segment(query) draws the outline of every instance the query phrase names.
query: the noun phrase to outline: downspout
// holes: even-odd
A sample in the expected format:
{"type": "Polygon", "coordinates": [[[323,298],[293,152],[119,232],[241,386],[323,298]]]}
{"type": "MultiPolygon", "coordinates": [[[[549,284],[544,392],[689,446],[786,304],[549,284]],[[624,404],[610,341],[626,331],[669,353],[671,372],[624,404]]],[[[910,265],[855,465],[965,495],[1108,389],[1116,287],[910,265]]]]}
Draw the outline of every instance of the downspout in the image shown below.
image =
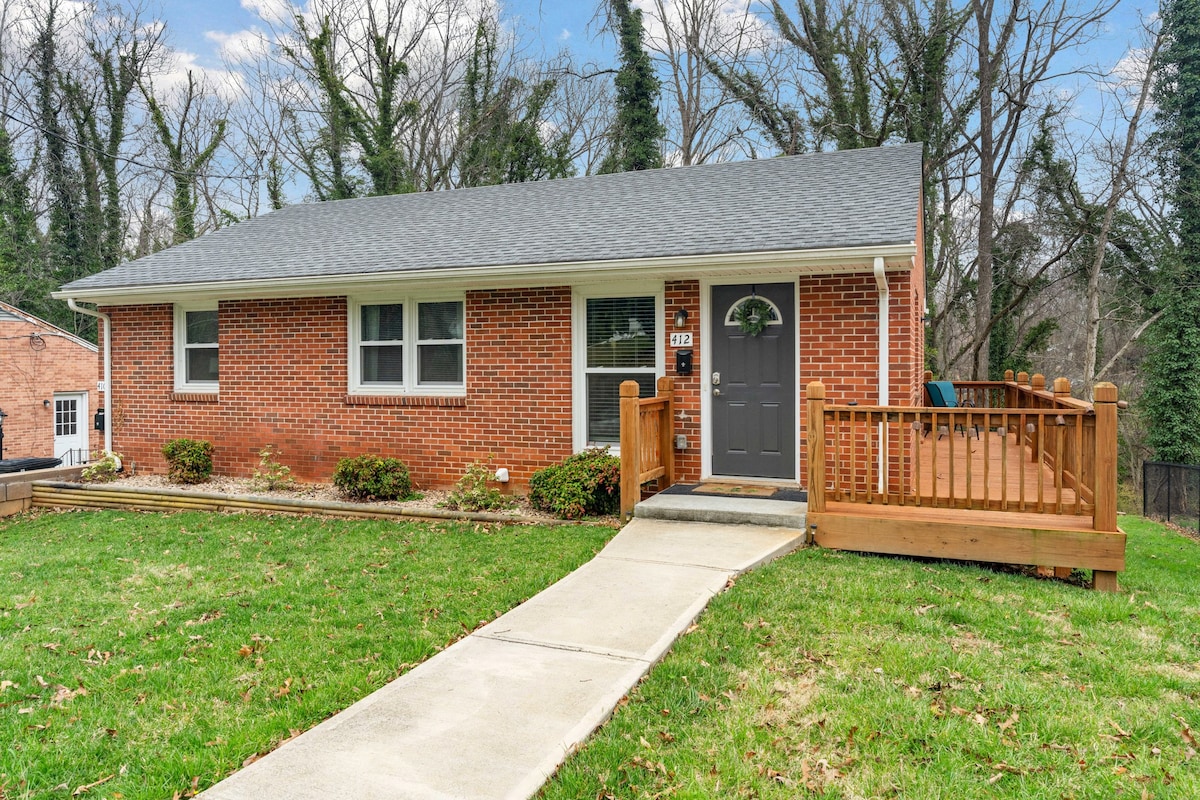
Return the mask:
{"type": "Polygon", "coordinates": [[[112,453],[112,440],[113,418],[111,405],[112,401],[111,363],[111,321],[109,316],[100,312],[78,306],[74,298],[67,298],[67,304],[72,311],[93,317],[103,322],[104,351],[103,355],[104,373],[104,409],[105,413],[104,446],[105,453],[112,453]]]}
{"type": "MultiPolygon", "coordinates": [[[[876,256],[874,260],[874,275],[879,294],[878,361],[878,406],[889,406],[890,398],[889,386],[890,374],[889,292],[885,268],[885,262],[883,256],[876,256]]],[[[886,454],[884,450],[884,436],[883,425],[881,421],[878,433],[879,441],[878,451],[879,455],[878,475],[879,479],[879,492],[884,492],[886,484],[886,454]]]]}

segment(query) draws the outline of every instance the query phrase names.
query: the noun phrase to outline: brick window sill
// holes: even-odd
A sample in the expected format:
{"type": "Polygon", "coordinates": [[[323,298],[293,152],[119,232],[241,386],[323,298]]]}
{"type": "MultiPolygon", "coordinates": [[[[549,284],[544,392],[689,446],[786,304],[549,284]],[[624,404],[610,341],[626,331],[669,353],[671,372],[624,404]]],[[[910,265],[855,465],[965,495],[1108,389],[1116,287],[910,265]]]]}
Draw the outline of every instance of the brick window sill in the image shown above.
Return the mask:
{"type": "Polygon", "coordinates": [[[174,402],[219,403],[219,394],[215,393],[179,392],[173,392],[169,398],[174,402]]]}
{"type": "Polygon", "coordinates": [[[346,405],[361,406],[390,407],[451,407],[458,408],[467,406],[467,398],[463,396],[392,395],[381,396],[362,395],[346,395],[345,400],[346,405]]]}

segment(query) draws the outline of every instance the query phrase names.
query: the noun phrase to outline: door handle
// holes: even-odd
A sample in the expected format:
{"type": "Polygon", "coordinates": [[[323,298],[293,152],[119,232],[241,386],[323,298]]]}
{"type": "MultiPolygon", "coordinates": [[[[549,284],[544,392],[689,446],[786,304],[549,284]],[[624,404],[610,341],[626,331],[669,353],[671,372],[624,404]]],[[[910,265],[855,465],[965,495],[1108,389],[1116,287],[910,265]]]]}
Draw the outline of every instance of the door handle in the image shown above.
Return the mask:
{"type": "Polygon", "coordinates": [[[722,394],[720,389],[714,387],[713,390],[713,395],[718,397],[722,394]]]}

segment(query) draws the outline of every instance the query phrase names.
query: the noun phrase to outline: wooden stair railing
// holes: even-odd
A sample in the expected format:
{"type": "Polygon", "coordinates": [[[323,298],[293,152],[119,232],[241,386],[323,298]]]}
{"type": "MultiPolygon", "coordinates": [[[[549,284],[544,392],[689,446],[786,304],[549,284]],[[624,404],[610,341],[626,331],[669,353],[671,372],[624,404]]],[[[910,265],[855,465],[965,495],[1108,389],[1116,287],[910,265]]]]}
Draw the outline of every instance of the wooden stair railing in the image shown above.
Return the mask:
{"type": "Polygon", "coordinates": [[[674,380],[669,377],[662,377],[657,380],[655,397],[641,398],[639,384],[635,381],[623,381],[620,386],[620,434],[621,490],[620,516],[624,520],[632,514],[633,508],[640,498],[642,485],[649,481],[658,479],[662,488],[672,485],[675,479],[674,446],[674,380]]]}

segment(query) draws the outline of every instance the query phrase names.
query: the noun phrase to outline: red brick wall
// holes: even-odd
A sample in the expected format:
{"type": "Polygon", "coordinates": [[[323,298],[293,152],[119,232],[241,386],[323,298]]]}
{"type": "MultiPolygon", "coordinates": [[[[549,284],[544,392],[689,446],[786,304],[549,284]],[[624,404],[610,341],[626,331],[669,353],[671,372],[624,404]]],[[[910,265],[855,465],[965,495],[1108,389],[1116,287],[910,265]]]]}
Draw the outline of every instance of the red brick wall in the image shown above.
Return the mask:
{"type": "Polygon", "coordinates": [[[700,324],[700,289],[698,280],[670,282],[665,283],[663,328],[666,344],[666,374],[675,380],[675,433],[687,436],[687,448],[683,451],[675,450],[677,480],[684,482],[697,482],[702,475],[701,454],[701,430],[700,381],[704,371],[700,356],[703,333],[700,324]],[[674,369],[677,349],[691,349],[693,353],[693,373],[689,376],[679,376],[674,369]],[[692,344],[691,348],[670,348],[669,339],[671,332],[692,333],[692,344]],[[674,328],[674,314],[681,307],[689,312],[686,328],[674,328]]]}
{"type": "MultiPolygon", "coordinates": [[[[800,352],[801,386],[818,379],[826,386],[826,403],[842,405],[854,401],[863,406],[878,405],[878,339],[879,293],[872,273],[800,278],[800,352]]],[[[890,358],[889,369],[889,405],[916,405],[920,402],[924,352],[923,317],[923,287],[914,272],[888,273],[890,358]]],[[[803,395],[798,405],[802,442],[806,425],[803,395]]],[[[802,448],[800,484],[806,484],[806,460],[802,448]]]]}
{"type": "MultiPolygon", "coordinates": [[[[346,298],[222,302],[220,306],[221,390],[218,398],[173,394],[172,307],[168,305],[111,307],[114,327],[115,448],[144,471],[166,472],[160,446],[173,437],[207,438],[215,442],[215,470],[224,474],[249,475],[261,447],[272,443],[299,479],[328,481],[338,458],[369,452],[402,457],[422,487],[450,486],[474,460],[508,468],[518,488],[523,488],[534,470],[568,455],[572,449],[571,289],[555,288],[467,292],[466,299],[467,396],[463,398],[348,398],[346,298]]],[[[823,380],[831,403],[877,401],[878,292],[871,274],[800,279],[799,322],[801,381],[823,380]]],[[[702,374],[699,281],[669,281],[664,286],[663,337],[670,337],[676,309],[690,311],[686,329],[693,336],[694,370],[691,376],[675,375],[675,348],[666,346],[666,374],[676,379],[676,432],[687,436],[688,449],[676,453],[679,480],[694,481],[702,475],[700,389],[702,374]]],[[[919,398],[923,344],[918,286],[910,273],[889,274],[892,346],[891,403],[904,406],[919,398]]],[[[803,395],[795,408],[803,426],[803,395]]]]}
{"type": "MultiPolygon", "coordinates": [[[[88,418],[79,421],[90,431],[92,426],[91,416],[100,407],[97,386],[99,360],[95,352],[60,333],[56,328],[24,322],[0,322],[0,409],[8,415],[4,422],[3,458],[53,457],[54,435],[54,392],[88,392],[88,418]],[[45,400],[52,401],[47,408],[45,400]]],[[[102,448],[102,439],[92,430],[88,447],[93,450],[102,448]]]]}
{"type": "Polygon", "coordinates": [[[215,442],[214,469],[221,474],[248,475],[258,461],[257,451],[269,443],[281,451],[280,461],[302,480],[328,481],[339,458],[367,453],[397,456],[406,462],[419,486],[451,486],[474,459],[509,468],[515,483],[524,485],[532,471],[572,452],[571,371],[571,291],[561,288],[472,292],[466,294],[466,353],[468,386],[466,398],[347,398],[347,299],[325,298],[267,301],[230,301],[220,303],[220,395],[215,402],[173,394],[172,309],[170,305],[110,307],[114,326],[114,400],[119,410],[114,447],[144,471],[165,472],[161,444],[176,437],[204,438],[215,442]]]}

